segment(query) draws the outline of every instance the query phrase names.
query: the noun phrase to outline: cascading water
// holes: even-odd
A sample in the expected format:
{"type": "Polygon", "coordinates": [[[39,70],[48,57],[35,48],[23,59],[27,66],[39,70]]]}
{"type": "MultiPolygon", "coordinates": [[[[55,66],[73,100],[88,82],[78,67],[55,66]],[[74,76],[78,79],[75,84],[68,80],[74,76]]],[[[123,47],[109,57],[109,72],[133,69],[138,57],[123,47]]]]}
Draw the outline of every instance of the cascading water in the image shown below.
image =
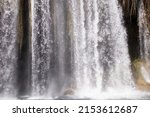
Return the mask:
{"type": "Polygon", "coordinates": [[[70,67],[69,68],[70,65],[68,59],[71,57],[68,57],[70,52],[69,49],[69,40],[67,39],[66,28],[66,22],[65,15],[66,17],[65,8],[66,6],[64,0],[63,1],[57,0],[33,0],[31,4],[32,4],[32,23],[33,21],[32,28],[33,28],[32,35],[32,90],[32,94],[37,96],[46,95],[57,95],[61,94],[62,91],[68,81],[67,77],[67,71],[70,67]]]}
{"type": "Polygon", "coordinates": [[[97,48],[98,42],[97,44],[98,37],[97,39],[98,33],[97,35],[98,29],[98,25],[97,27],[98,21],[98,17],[97,12],[94,12],[97,10],[96,1],[83,1],[85,0],[76,1],[72,0],[70,3],[72,8],[73,28],[73,32],[74,32],[73,36],[74,46],[74,73],[77,85],[77,88],[79,88],[80,92],[83,88],[84,89],[88,90],[95,87],[101,87],[102,84],[101,83],[102,78],[101,77],[101,71],[99,61],[99,57],[97,48]],[[99,76],[99,80],[98,78],[99,76]]]}
{"type": "Polygon", "coordinates": [[[3,96],[15,96],[16,94],[16,88],[15,84],[17,79],[17,30],[18,12],[18,0],[2,0],[4,1],[0,1],[0,94],[3,96]]]}
{"type": "Polygon", "coordinates": [[[109,0],[109,9],[111,28],[111,35],[110,46],[112,44],[112,47],[111,49],[113,49],[114,53],[112,54],[114,54],[112,58],[114,59],[113,65],[110,66],[113,66],[112,71],[110,74],[112,75],[110,80],[111,80],[112,83],[110,83],[114,85],[112,86],[116,86],[116,84],[119,89],[119,87],[121,88],[126,87],[124,88],[134,87],[133,79],[132,77],[130,65],[131,65],[128,52],[127,39],[126,31],[123,25],[122,18],[122,11],[119,5],[117,0],[113,0],[110,2],[109,0]]]}
{"type": "Polygon", "coordinates": [[[50,67],[49,69],[50,63],[50,57],[51,49],[50,44],[51,46],[50,34],[51,20],[50,11],[49,0],[33,0],[32,3],[32,41],[32,95],[37,96],[43,95],[47,92],[48,84],[49,80],[48,82],[50,67]]]}
{"type": "MultiPolygon", "coordinates": [[[[26,62],[27,64],[31,63],[31,65],[20,64],[24,67],[19,67],[21,72],[18,71],[17,62],[19,63],[20,59],[18,59],[17,54],[21,54],[17,50],[17,36],[19,31],[17,31],[18,23],[18,11],[20,14],[26,10],[20,11],[18,8],[18,0],[3,0],[0,4],[0,65],[2,69],[0,69],[0,95],[16,95],[17,88],[20,88],[24,87],[26,83],[24,82],[22,86],[15,87],[16,81],[19,83],[24,81],[20,78],[22,72],[27,71],[20,69],[29,68],[30,72],[24,72],[28,73],[27,78],[30,82],[25,90],[18,90],[26,92],[20,94],[24,95],[31,92],[31,97],[37,97],[48,98],[50,97],[57,98],[63,95],[71,95],[78,98],[85,97],[95,98],[108,97],[103,93],[107,93],[110,96],[115,93],[124,96],[121,92],[126,90],[130,93],[130,89],[134,89],[134,82],[132,76],[130,65],[130,60],[128,52],[127,37],[126,31],[123,25],[122,10],[119,5],[117,0],[29,0],[26,4],[27,6],[29,1],[32,8],[27,11],[32,13],[27,13],[29,20],[20,20],[23,21],[28,21],[28,23],[23,23],[22,25],[31,24],[31,26],[24,26],[23,31],[28,31],[32,30],[28,35],[26,44],[30,44],[26,53],[23,57],[27,56],[26,62]],[[16,75],[20,72],[20,75],[16,75]],[[31,53],[31,58],[29,57],[31,53]],[[31,91],[26,91],[31,89],[31,91]]],[[[141,44],[141,57],[147,60],[149,59],[149,33],[145,23],[144,15],[145,15],[143,7],[141,3],[139,14],[139,21],[141,44]]],[[[124,91],[124,94],[128,96],[124,91]]]]}
{"type": "Polygon", "coordinates": [[[150,43],[150,34],[147,24],[146,13],[144,7],[144,5],[142,1],[140,1],[139,16],[139,29],[140,45],[140,50],[141,58],[143,61],[143,65],[141,67],[141,73],[143,77],[146,82],[150,83],[150,45],[149,47],[150,43]]]}
{"type": "Polygon", "coordinates": [[[118,4],[117,0],[91,0],[93,1],[88,0],[84,0],[76,1],[72,0],[70,3],[72,8],[73,26],[73,31],[74,51],[74,72],[78,90],[81,92],[81,95],[88,95],[89,91],[99,93],[104,90],[108,89],[109,87],[117,89],[124,88],[133,87],[134,85],[131,72],[130,65],[130,61],[128,53],[127,44],[127,40],[126,32],[122,24],[122,13],[121,8],[118,8],[118,4]]]}
{"type": "Polygon", "coordinates": [[[62,95],[64,89],[69,80],[68,78],[69,76],[67,70],[70,69],[70,54],[70,45],[69,41],[70,41],[67,35],[67,1],[63,0],[51,0],[50,3],[52,8],[52,12],[53,32],[52,36],[53,44],[53,49],[52,54],[53,60],[51,61],[51,65],[50,67],[52,71],[51,72],[51,84],[53,87],[50,86],[49,89],[52,95],[62,95]]]}

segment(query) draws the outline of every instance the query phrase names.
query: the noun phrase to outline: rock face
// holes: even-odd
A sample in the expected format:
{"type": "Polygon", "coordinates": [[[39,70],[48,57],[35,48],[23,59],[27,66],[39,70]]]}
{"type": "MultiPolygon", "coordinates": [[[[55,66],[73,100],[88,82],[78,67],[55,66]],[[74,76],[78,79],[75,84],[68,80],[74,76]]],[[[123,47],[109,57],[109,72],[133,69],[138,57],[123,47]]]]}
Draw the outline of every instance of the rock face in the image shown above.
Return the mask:
{"type": "Polygon", "coordinates": [[[66,89],[64,93],[64,95],[74,95],[75,93],[74,89],[73,89],[69,88],[71,89],[66,89]]]}
{"type": "Polygon", "coordinates": [[[150,78],[149,80],[150,76],[150,62],[145,61],[143,60],[144,61],[140,60],[136,60],[135,62],[134,60],[133,67],[133,72],[135,80],[136,87],[141,90],[148,91],[150,91],[150,78]]]}
{"type": "Polygon", "coordinates": [[[137,66],[140,66],[138,67],[137,67],[140,74],[136,74],[141,78],[138,78],[138,80],[137,84],[139,84],[140,88],[147,89],[149,89],[150,79],[150,45],[149,47],[150,43],[150,32],[148,28],[148,21],[146,17],[146,12],[143,1],[140,1],[139,12],[138,11],[139,17],[138,16],[139,20],[139,22],[138,20],[139,26],[139,31],[140,47],[140,61],[137,66]]]}

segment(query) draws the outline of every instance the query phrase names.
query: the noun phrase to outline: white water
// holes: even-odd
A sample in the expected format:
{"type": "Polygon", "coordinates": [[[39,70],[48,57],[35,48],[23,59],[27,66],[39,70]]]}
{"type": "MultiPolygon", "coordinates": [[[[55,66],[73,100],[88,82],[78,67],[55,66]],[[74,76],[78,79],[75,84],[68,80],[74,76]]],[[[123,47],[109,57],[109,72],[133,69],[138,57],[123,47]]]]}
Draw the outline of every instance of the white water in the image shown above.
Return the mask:
{"type": "Polygon", "coordinates": [[[31,83],[32,81],[32,95],[45,95],[46,91],[47,93],[49,73],[50,67],[49,69],[50,61],[50,42],[51,44],[50,35],[50,26],[51,20],[50,11],[49,0],[32,0],[32,38],[32,78],[31,83]]]}
{"type": "Polygon", "coordinates": [[[4,0],[0,2],[0,95],[5,96],[15,96],[17,90],[15,85],[17,77],[17,42],[17,38],[18,32],[17,34],[18,16],[18,0],[13,0],[15,1],[9,0],[4,0]]]}
{"type": "Polygon", "coordinates": [[[56,1],[43,0],[35,1],[32,2],[32,23],[32,66],[32,92],[33,96],[42,96],[48,94],[51,96],[54,95],[61,95],[67,90],[71,88],[72,91],[78,95],[83,95],[87,96],[94,91],[97,95],[104,91],[110,88],[115,90],[119,89],[134,88],[130,66],[130,61],[128,52],[126,31],[122,23],[122,13],[121,9],[118,4],[117,0],[80,0],[78,1],[74,0],[70,0],[66,2],[65,0],[61,1],[56,0],[56,1]],[[70,65],[72,69],[71,70],[72,75],[70,77],[67,72],[68,65],[70,65]],[[53,58],[54,65],[52,69],[50,64],[52,60],[51,58],[53,58]],[[68,58],[71,54],[71,59],[66,58],[66,55],[68,58]],[[54,73],[50,73],[53,68],[54,73]],[[70,44],[68,45],[67,41],[70,41],[70,44]],[[70,18],[65,18],[66,15],[70,18]],[[68,10],[64,9],[68,8],[68,10]],[[69,15],[66,13],[70,13],[69,15]],[[69,55],[67,54],[72,53],[69,55]]]}
{"type": "MultiPolygon", "coordinates": [[[[31,98],[53,99],[58,98],[62,95],[72,95],[78,98],[106,99],[119,98],[136,98],[141,95],[145,95],[145,93],[137,92],[134,89],[134,85],[130,65],[130,60],[128,52],[127,39],[126,31],[123,25],[122,18],[122,11],[117,0],[31,0],[32,10],[32,31],[31,44],[32,48],[31,52],[32,56],[31,64],[32,68],[31,75],[31,98]]],[[[0,92],[2,95],[14,93],[17,88],[13,86],[17,76],[13,73],[16,73],[17,47],[16,43],[17,37],[17,16],[18,12],[16,0],[12,6],[7,5],[3,5],[0,8],[7,7],[0,15],[0,37],[5,41],[0,41],[0,54],[5,56],[0,56],[0,64],[3,69],[0,70],[1,79],[0,80],[0,92]],[[6,22],[11,19],[8,17],[13,17],[10,22],[6,22]],[[7,51],[5,51],[6,47],[7,43],[7,51]],[[9,34],[12,38],[8,37],[9,34]]],[[[140,25],[140,34],[147,34],[147,30],[145,26],[143,28],[142,19],[140,25]]],[[[142,55],[147,56],[149,52],[148,46],[144,46],[146,52],[142,55]]],[[[144,45],[149,43],[147,39],[144,45]]],[[[142,12],[139,16],[143,17],[142,12]]]]}
{"type": "Polygon", "coordinates": [[[74,69],[74,73],[77,85],[77,90],[78,88],[77,94],[86,96],[94,92],[99,95],[101,91],[106,90],[110,87],[115,90],[119,89],[132,88],[134,87],[130,66],[130,61],[127,46],[127,38],[125,29],[122,23],[122,13],[121,9],[118,5],[117,0],[98,0],[100,1],[95,0],[89,1],[91,0],[84,0],[76,1],[72,0],[70,3],[72,8],[73,27],[74,55],[75,64],[74,69]]]}

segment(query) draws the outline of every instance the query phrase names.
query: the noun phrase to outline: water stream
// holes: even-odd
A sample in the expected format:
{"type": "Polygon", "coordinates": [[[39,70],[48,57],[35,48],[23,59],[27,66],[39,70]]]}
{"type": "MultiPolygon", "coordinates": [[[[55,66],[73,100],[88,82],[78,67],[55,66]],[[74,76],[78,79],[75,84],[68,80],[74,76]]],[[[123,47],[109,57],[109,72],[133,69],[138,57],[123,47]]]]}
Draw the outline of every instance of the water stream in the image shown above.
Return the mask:
{"type": "MultiPolygon", "coordinates": [[[[69,96],[74,99],[80,98],[89,99],[98,99],[129,98],[131,97],[136,98],[139,93],[135,88],[134,78],[133,77],[131,67],[131,63],[128,51],[126,28],[124,27],[122,9],[117,0],[30,0],[31,7],[30,11],[30,24],[28,24],[30,34],[26,39],[30,40],[29,53],[31,53],[31,57],[25,56],[29,58],[28,63],[31,67],[28,75],[30,83],[24,86],[28,86],[26,94],[28,98],[57,99],[61,99],[58,97],[69,96]],[[124,94],[121,92],[124,91],[124,94]]],[[[18,39],[19,30],[18,32],[19,23],[18,19],[19,9],[19,0],[4,0],[0,5],[0,68],[0,95],[9,97],[17,95],[17,89],[18,91],[17,83],[23,82],[25,80],[20,80],[17,82],[19,69],[17,69],[18,65],[18,50],[19,44],[18,39]]],[[[148,36],[142,36],[147,34],[147,28],[142,24],[144,21],[142,11],[143,7],[141,7],[139,18],[141,22],[140,24],[140,30],[141,44],[143,43],[141,52],[141,56],[148,58],[149,56],[149,51],[148,42],[149,44],[148,36]]],[[[141,95],[145,95],[144,91],[141,95]]],[[[69,97],[63,97],[66,99],[69,97]]]]}
{"type": "Polygon", "coordinates": [[[12,0],[3,0],[2,4],[1,2],[0,5],[0,42],[0,95],[5,96],[16,96],[16,90],[17,92],[16,86],[17,68],[17,49],[18,51],[17,42],[17,30],[18,12],[18,0],[10,1],[12,0]]]}

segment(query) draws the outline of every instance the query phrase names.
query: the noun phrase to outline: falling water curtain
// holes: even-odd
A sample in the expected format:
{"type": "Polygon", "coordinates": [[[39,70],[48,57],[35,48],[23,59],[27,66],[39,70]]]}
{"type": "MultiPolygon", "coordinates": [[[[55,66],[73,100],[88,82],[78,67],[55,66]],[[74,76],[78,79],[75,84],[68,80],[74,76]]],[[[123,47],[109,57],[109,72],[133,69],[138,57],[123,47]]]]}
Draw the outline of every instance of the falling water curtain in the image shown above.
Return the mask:
{"type": "MultiPolygon", "coordinates": [[[[89,73],[89,78],[90,76],[92,80],[92,70],[95,70],[96,74],[100,74],[97,72],[98,66],[94,67],[94,66],[99,64],[96,59],[95,59],[98,55],[98,53],[94,50],[95,58],[92,59],[84,57],[90,54],[91,49],[97,50],[95,44],[92,48],[87,45],[85,45],[89,52],[89,53],[85,53],[83,49],[83,56],[81,55],[82,51],[78,52],[79,45],[83,43],[79,42],[74,42],[79,44],[77,49],[73,48],[72,49],[68,46],[75,46],[71,39],[72,35],[68,35],[69,29],[68,31],[69,26],[66,22],[66,20],[69,20],[74,17],[72,15],[68,15],[70,11],[65,9],[71,8],[65,0],[60,1],[60,0],[20,0],[19,5],[19,45],[19,49],[18,56],[19,54],[18,65],[18,76],[17,80],[18,86],[18,95],[23,95],[30,94],[30,91],[36,93],[40,95],[44,95],[48,87],[49,82],[53,82],[58,85],[55,90],[61,90],[57,87],[62,86],[71,79],[66,80],[66,74],[70,74],[72,71],[71,64],[75,64],[70,62],[70,61],[74,59],[69,57],[75,56],[71,54],[74,53],[80,55],[79,57],[75,57],[80,60],[76,62],[83,61],[83,67],[81,63],[75,63],[77,67],[79,66],[80,70],[76,70],[81,74],[78,76],[76,74],[76,77],[80,77],[83,75],[82,79],[88,83],[83,77],[89,73]],[[50,74],[54,77],[51,81],[47,80],[49,75],[50,74]],[[82,73],[82,69],[87,69],[90,70],[86,73],[82,73]],[[55,51],[55,54],[51,53],[49,50],[55,51]],[[86,58],[89,63],[84,63],[86,58]],[[34,15],[31,11],[36,13],[34,15]],[[43,45],[46,41],[47,44],[43,45]],[[32,2],[32,7],[30,6],[32,2]],[[51,65],[53,67],[51,70],[51,65]],[[53,38],[54,40],[49,39],[53,38]],[[53,71],[53,73],[50,72],[53,71]],[[34,1],[34,5],[33,2],[34,1]]],[[[92,30],[92,28],[96,28],[96,26],[88,16],[86,13],[84,18],[88,18],[86,22],[82,23],[84,17],[84,9],[92,13],[92,11],[89,5],[93,2],[85,4],[90,8],[85,8],[84,4],[81,9],[83,3],[78,1],[70,0],[71,1],[77,3],[78,6],[72,6],[75,7],[79,7],[79,12],[83,13],[81,17],[80,15],[82,25],[80,26],[83,30],[83,34],[85,33],[87,38],[91,44],[96,42],[92,41],[90,35],[91,31],[89,33],[85,31],[92,30]]],[[[70,24],[74,27],[78,27],[77,24],[70,24]]],[[[107,55],[108,59],[112,60],[112,58],[107,55]]],[[[106,10],[110,10],[107,9],[108,5],[106,3],[106,10]]],[[[84,35],[81,35],[81,41],[83,36],[84,38],[84,35]]],[[[75,41],[77,37],[73,37],[75,41]]],[[[104,75],[106,78],[110,76],[104,75]]],[[[105,45],[101,45],[103,47],[105,48],[105,45]]],[[[109,44],[106,46],[111,47],[109,44]]],[[[103,33],[100,30],[99,33],[103,33]]],[[[111,55],[109,56],[113,56],[112,52],[111,55]]],[[[107,60],[106,63],[101,64],[107,64],[107,60]]],[[[104,58],[100,58],[103,60],[104,58]]],[[[92,82],[94,83],[94,79],[92,82]]],[[[97,14],[92,14],[95,15],[97,14]]],[[[110,51],[112,50],[107,50],[110,51]]],[[[102,53],[105,54],[107,53],[102,53]]]]}
{"type": "Polygon", "coordinates": [[[1,67],[0,72],[0,93],[4,96],[8,96],[10,95],[15,96],[20,95],[24,95],[28,92],[29,94],[30,89],[30,85],[31,73],[30,75],[31,69],[31,31],[32,27],[31,26],[31,21],[30,17],[31,13],[31,0],[1,0],[0,3],[0,45],[1,43],[0,50],[0,63],[1,67]]]}
{"type": "MultiPolygon", "coordinates": [[[[1,90],[5,89],[7,90],[16,89],[16,95],[20,96],[21,95],[29,95],[32,91],[33,84],[34,86],[33,90],[35,90],[41,95],[45,90],[49,81],[47,81],[50,68],[52,62],[46,62],[49,61],[45,58],[49,58],[51,52],[49,50],[50,47],[59,53],[59,57],[55,57],[58,55],[51,55],[54,56],[53,61],[55,63],[54,70],[58,76],[53,77],[57,77],[55,82],[63,87],[64,84],[62,82],[70,82],[64,78],[66,78],[65,74],[70,74],[71,70],[71,61],[69,64],[73,52],[67,46],[75,43],[71,42],[71,35],[66,34],[70,31],[66,28],[70,28],[65,22],[66,20],[70,20],[69,11],[65,10],[70,7],[65,0],[60,1],[60,0],[7,0],[2,0],[0,4],[2,9],[0,13],[0,19],[2,23],[6,23],[2,19],[5,15],[3,15],[4,10],[9,10],[13,9],[15,11],[10,11],[10,15],[14,15],[14,17],[10,16],[8,17],[6,13],[6,22],[8,20],[5,25],[9,27],[8,30],[10,29],[9,25],[13,25],[16,24],[17,26],[12,27],[12,31],[16,29],[18,30],[15,32],[16,36],[13,39],[9,37],[4,38],[10,40],[8,39],[16,40],[16,46],[12,49],[16,49],[14,54],[16,55],[14,61],[12,61],[14,67],[12,71],[16,75],[9,79],[1,81],[1,90]],[[51,42],[51,40],[47,41],[51,36],[47,31],[51,31],[56,36],[52,37],[57,41],[51,42]],[[6,82],[10,81],[11,78],[14,83],[11,88],[9,84],[6,88],[4,81],[6,82]],[[50,19],[51,11],[54,12],[53,17],[55,18],[50,19]],[[14,20],[15,23],[11,24],[9,20],[14,20]],[[34,59],[34,56],[40,57],[40,59],[34,59]],[[35,75],[32,75],[33,70],[35,68],[35,75]],[[34,6],[31,7],[31,3],[34,1],[34,6]],[[33,47],[40,51],[34,51],[33,47]],[[43,45],[46,41],[47,46],[43,46],[43,45]],[[33,43],[37,43],[39,46],[34,45],[33,43]],[[30,11],[37,12],[34,14],[30,11]],[[55,31],[50,28],[54,27],[55,31]],[[64,37],[66,40],[62,42],[64,37]],[[56,46],[53,48],[54,42],[56,46]],[[30,80],[32,76],[34,80],[30,80]],[[45,48],[48,53],[45,53],[45,48]],[[55,4],[53,7],[51,3],[55,4]],[[65,53],[68,57],[64,56],[65,53]],[[32,15],[35,15],[32,19],[32,15]],[[34,25],[35,22],[38,25],[34,25]],[[15,86],[17,88],[12,88],[15,86]],[[37,79],[36,82],[34,79],[37,79]],[[40,60],[40,64],[38,63],[40,60]],[[35,7],[35,9],[32,8],[35,7]],[[58,68],[58,73],[57,71],[58,68]],[[40,76],[35,76],[38,75],[40,76]]],[[[97,6],[96,1],[95,4],[90,1],[86,4],[88,8],[85,8],[83,1],[78,2],[76,0],[75,3],[77,2],[77,6],[73,6],[73,10],[75,7],[79,7],[79,11],[77,8],[77,13],[82,13],[82,16],[80,16],[82,26],[78,27],[77,23],[71,26],[75,27],[82,28],[86,35],[81,35],[85,40],[85,36],[87,37],[90,44],[95,43],[92,39],[90,34],[97,34],[94,32],[91,33],[93,27],[96,29],[96,24],[94,24],[90,18],[92,15],[89,17],[85,12],[85,17],[83,16],[86,9],[88,11],[92,14],[92,8],[88,5],[91,4],[97,6]],[[84,18],[88,18],[86,23],[83,20],[84,18]],[[89,29],[91,31],[88,33],[89,29]],[[88,24],[91,23],[91,25],[88,24]]],[[[93,68],[97,74],[98,65],[95,70],[94,64],[98,63],[98,59],[94,59],[98,56],[96,45],[92,48],[87,45],[85,46],[89,52],[88,53],[84,53],[85,50],[81,48],[83,55],[84,59],[90,62],[86,64],[82,59],[83,66],[79,65],[81,63],[75,63],[81,67],[76,71],[80,73],[79,77],[87,75],[86,73],[82,74],[80,70],[83,68],[87,70],[89,69],[88,73],[90,78],[89,81],[92,79],[92,70],[93,68]],[[95,58],[88,59],[92,56],[88,54],[90,54],[91,49],[94,49],[94,54],[95,58]],[[87,54],[89,58],[86,58],[86,54],[87,54]],[[93,64],[93,66],[90,65],[90,63],[93,64]]],[[[75,51],[74,48],[75,54],[81,55],[76,57],[78,59],[77,62],[80,62],[80,57],[83,59],[81,53],[79,54],[78,48],[80,48],[81,44],[77,37],[73,37],[78,41],[78,45],[75,51]]],[[[73,19],[77,21],[78,16],[73,19]]],[[[13,37],[14,32],[10,31],[13,37]]],[[[97,13],[93,15],[96,15],[100,18],[97,13]]],[[[106,12],[109,12],[108,9],[106,9],[106,12]]],[[[74,1],[70,0],[73,4],[74,1]]],[[[76,32],[80,35],[79,31],[76,32]]],[[[108,7],[107,3],[105,7],[108,7]]],[[[100,30],[99,33],[103,33],[100,30]]],[[[1,78],[2,80],[7,78],[1,78]]],[[[84,78],[83,81],[87,81],[84,78]]],[[[105,59],[104,57],[100,59],[105,59]]],[[[9,64],[8,59],[7,64],[9,64]]],[[[1,33],[2,40],[3,38],[1,33]]],[[[83,40],[83,44],[85,43],[83,40]]],[[[109,54],[107,57],[109,58],[109,54]]],[[[8,91],[8,93],[12,91],[8,91]]],[[[1,31],[2,34],[2,28],[1,31]]],[[[102,64],[108,64],[107,63],[102,64]]],[[[105,6],[100,6],[103,7],[105,6]]],[[[73,14],[76,15],[78,14],[73,14]]],[[[101,44],[103,43],[98,43],[101,44]]],[[[107,45],[110,46],[112,45],[107,45]]],[[[107,50],[110,51],[112,50],[107,50]]],[[[102,53],[105,54],[107,53],[102,53]]],[[[1,91],[4,92],[6,91],[1,91]]]]}
{"type": "MultiPolygon", "coordinates": [[[[112,50],[109,47],[115,46],[110,43],[106,47],[105,43],[107,42],[101,40],[98,44],[92,40],[92,35],[96,34],[98,36],[92,29],[99,30],[99,34],[103,32],[99,29],[97,29],[97,23],[100,23],[99,19],[102,18],[99,14],[102,10],[104,6],[99,6],[94,2],[86,0],[84,2],[80,0],[13,0],[0,0],[0,39],[1,37],[0,45],[1,43],[0,50],[7,50],[10,48],[7,52],[5,51],[1,52],[0,61],[1,68],[0,91],[2,94],[7,91],[6,95],[12,94],[20,96],[21,95],[30,95],[32,92],[32,90],[36,90],[40,94],[46,91],[47,88],[51,88],[47,84],[55,82],[56,86],[56,90],[60,90],[59,85],[63,87],[66,81],[68,84],[75,81],[70,81],[70,77],[75,74],[77,78],[77,74],[71,72],[74,71],[79,74],[79,77],[83,76],[83,78],[88,75],[84,73],[89,73],[88,77],[92,77],[88,80],[94,82],[92,74],[92,70],[99,74],[96,69],[99,69],[99,65],[95,64],[99,62],[97,49],[98,47],[100,53],[108,56],[99,58],[104,62],[101,65],[105,64],[111,69],[107,62],[109,62],[104,60],[105,58],[110,59],[109,63],[110,61],[113,65],[113,52],[111,53],[112,55],[106,55],[112,50]],[[89,47],[85,42],[85,38],[88,39],[88,43],[92,45],[93,43],[96,45],[89,47]],[[89,55],[92,49],[94,52],[94,57],[89,55]],[[105,49],[109,48],[106,53],[103,53],[102,49],[106,48],[105,49]],[[50,74],[52,78],[51,82],[47,80],[50,74]],[[89,4],[95,5],[95,7],[91,7],[89,4]],[[92,12],[98,9],[98,13],[92,12]],[[38,46],[32,44],[37,42],[38,46]],[[34,59],[35,56],[41,59],[34,59]],[[34,51],[34,48],[38,50],[39,51],[34,51]],[[36,14],[32,14],[34,10],[36,14]],[[88,16],[87,12],[91,14],[88,16]],[[81,39],[82,43],[78,40],[81,39]],[[45,46],[41,45],[45,43],[45,46]],[[55,50],[55,53],[51,52],[55,50]],[[72,68],[73,65],[76,68],[72,68]],[[40,86],[40,89],[36,88],[40,86]],[[80,27],[78,24],[81,23],[80,27]],[[85,63],[84,59],[87,60],[85,63]],[[97,67],[92,67],[95,65],[97,67]],[[86,51],[83,49],[86,48],[86,51]],[[82,62],[83,64],[78,63],[82,62]],[[82,33],[78,31],[82,31],[82,33]],[[33,73],[33,69],[35,70],[33,73]],[[32,88],[34,84],[34,88],[32,88]]],[[[134,13],[137,19],[137,15],[139,0],[119,0],[125,8],[130,16],[134,13]]],[[[149,0],[144,0],[144,4],[146,9],[147,15],[147,19],[149,22],[149,4],[150,4],[149,0]]],[[[108,3],[106,3],[106,13],[110,12],[108,8],[108,3]]],[[[131,46],[131,51],[134,50],[128,41],[129,48],[129,52],[131,46]]],[[[133,60],[137,58],[140,55],[134,55],[133,60]]],[[[68,87],[77,87],[73,86],[75,83],[68,87]]],[[[107,19],[107,15],[103,17],[107,19]]],[[[130,56],[134,53],[130,52],[130,55],[130,56]]],[[[110,38],[107,34],[106,37],[110,38]]],[[[95,75],[96,78],[99,75],[95,75]]],[[[130,28],[128,26],[127,30],[130,28]]],[[[104,75],[106,77],[110,76],[104,75]]],[[[84,78],[82,79],[84,82],[84,78]]]]}
{"type": "Polygon", "coordinates": [[[4,96],[8,96],[8,95],[12,96],[16,96],[17,94],[17,82],[18,66],[18,62],[19,38],[18,28],[19,26],[19,4],[19,0],[1,0],[0,3],[0,69],[0,95],[4,96]]]}

